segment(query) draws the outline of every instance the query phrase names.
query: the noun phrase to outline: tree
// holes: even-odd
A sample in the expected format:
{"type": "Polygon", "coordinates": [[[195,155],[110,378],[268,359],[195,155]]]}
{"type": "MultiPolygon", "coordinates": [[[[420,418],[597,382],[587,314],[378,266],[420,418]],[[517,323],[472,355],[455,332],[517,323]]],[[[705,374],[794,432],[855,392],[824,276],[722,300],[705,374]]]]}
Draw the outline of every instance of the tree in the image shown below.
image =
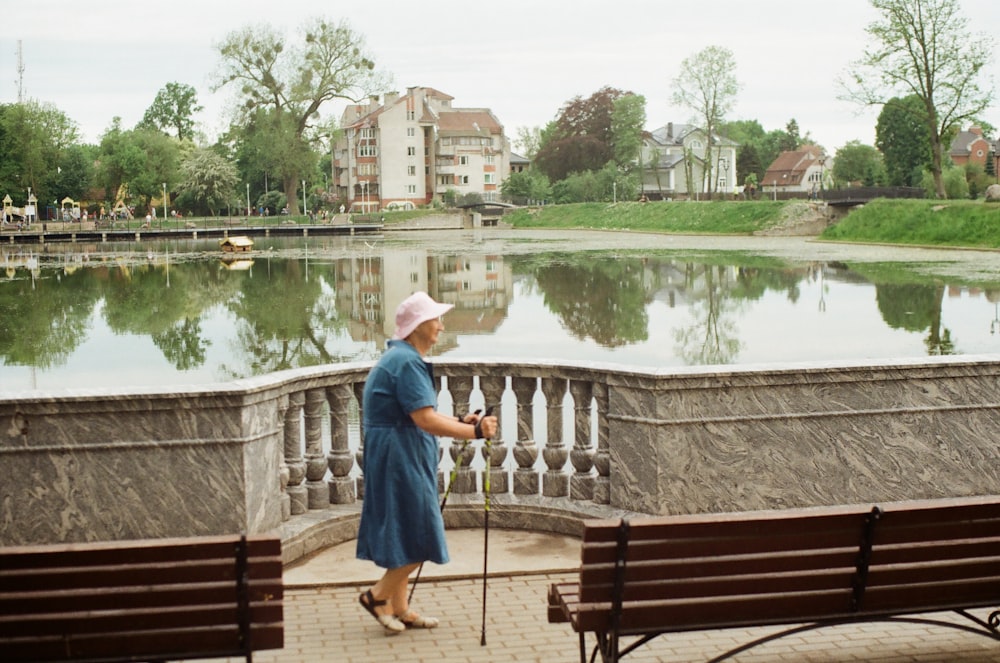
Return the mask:
{"type": "Polygon", "coordinates": [[[189,207],[200,207],[208,210],[215,217],[221,208],[230,204],[236,199],[239,177],[235,166],[211,150],[202,148],[194,151],[183,163],[181,167],[183,179],[179,189],[182,199],[181,205],[189,207]]]}
{"type": "Polygon", "coordinates": [[[613,160],[619,169],[626,173],[630,172],[639,165],[638,161],[641,153],[644,127],[646,122],[645,97],[640,95],[628,94],[613,102],[611,121],[611,138],[613,154],[613,160]]]}
{"type": "Polygon", "coordinates": [[[631,93],[605,86],[586,99],[578,96],[569,101],[562,109],[558,117],[541,132],[541,143],[534,160],[534,166],[547,176],[552,183],[561,180],[572,172],[597,171],[614,158],[612,123],[615,101],[631,93]]]}
{"type": "Polygon", "coordinates": [[[192,86],[175,82],[170,82],[158,92],[151,106],[146,110],[143,118],[137,127],[156,129],[168,134],[172,131],[176,132],[176,138],[181,141],[193,139],[194,127],[193,115],[204,108],[197,103],[197,92],[192,86]]]}
{"type": "MultiPolygon", "coordinates": [[[[366,54],[363,38],[343,22],[336,24],[320,18],[308,20],[299,33],[302,46],[288,47],[271,26],[247,27],[230,34],[218,48],[223,60],[223,71],[214,89],[237,83],[243,102],[242,109],[247,118],[261,110],[266,111],[272,121],[271,129],[282,132],[279,144],[283,150],[309,151],[309,142],[316,137],[310,134],[320,120],[320,111],[324,104],[334,99],[358,100],[384,90],[387,80],[375,71],[374,61],[366,54]]],[[[297,188],[303,172],[300,159],[284,159],[282,171],[274,171],[282,179],[291,214],[298,214],[297,188]]]]}
{"type": "Polygon", "coordinates": [[[735,72],[736,64],[732,52],[720,46],[709,46],[693,56],[684,59],[681,64],[681,72],[673,82],[674,92],[671,99],[674,103],[688,108],[699,115],[706,138],[705,166],[710,195],[715,193],[718,184],[712,173],[713,164],[712,147],[715,136],[720,129],[725,118],[732,108],[739,86],[735,72]]]}
{"type": "Polygon", "coordinates": [[[876,128],[876,147],[882,152],[886,168],[888,184],[892,186],[919,186],[922,179],[922,172],[931,166],[931,143],[924,104],[918,95],[910,95],[904,98],[893,98],[886,103],[879,115],[876,128]]]}
{"type": "Polygon", "coordinates": [[[521,155],[532,160],[537,153],[541,142],[541,128],[537,127],[518,127],[516,131],[516,136],[514,143],[518,148],[521,155]]]}
{"type": "Polygon", "coordinates": [[[885,173],[881,155],[874,147],[861,144],[858,140],[849,142],[837,151],[833,167],[833,177],[838,186],[846,186],[856,182],[866,186],[873,186],[884,183],[885,173]]]}
{"type": "Polygon", "coordinates": [[[27,197],[27,188],[31,188],[40,205],[54,198],[52,184],[66,150],[78,141],[78,126],[54,105],[33,100],[23,102],[5,106],[0,117],[0,152],[3,156],[3,178],[0,182],[16,201],[27,197]]]}
{"type": "Polygon", "coordinates": [[[501,191],[503,199],[514,204],[528,204],[547,200],[552,198],[551,187],[547,177],[539,171],[533,169],[529,169],[524,171],[512,173],[501,185],[501,191]]]}
{"type": "Polygon", "coordinates": [[[975,36],[968,31],[968,20],[959,14],[958,0],[871,0],[872,5],[882,16],[865,29],[875,42],[848,70],[847,98],[866,105],[881,105],[898,96],[916,95],[922,101],[931,144],[931,169],[937,197],[946,197],[942,173],[949,130],[973,118],[988,107],[992,100],[993,91],[979,82],[992,56],[993,41],[985,35],[975,36]]]}

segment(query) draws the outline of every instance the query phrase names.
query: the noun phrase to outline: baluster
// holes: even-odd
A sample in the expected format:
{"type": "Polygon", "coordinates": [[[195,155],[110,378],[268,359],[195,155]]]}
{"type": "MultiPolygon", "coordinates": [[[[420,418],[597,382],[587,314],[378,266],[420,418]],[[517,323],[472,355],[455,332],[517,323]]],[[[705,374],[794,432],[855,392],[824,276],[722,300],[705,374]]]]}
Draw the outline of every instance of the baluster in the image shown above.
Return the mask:
{"type": "Polygon", "coordinates": [[[285,461],[289,471],[289,479],[287,493],[290,499],[291,515],[298,515],[307,512],[307,500],[306,489],[303,483],[306,473],[306,465],[301,454],[301,430],[300,419],[305,401],[305,393],[298,391],[289,395],[289,406],[285,413],[284,420],[284,447],[285,461]]]}
{"type": "Polygon", "coordinates": [[[570,497],[574,500],[593,500],[595,478],[592,471],[593,467],[593,450],[591,442],[591,417],[592,385],[591,381],[571,380],[569,387],[574,403],[574,424],[575,442],[574,447],[570,453],[570,459],[575,471],[570,480],[570,497]]]}
{"type": "Polygon", "coordinates": [[[518,377],[514,376],[511,380],[511,386],[516,398],[517,416],[517,436],[513,454],[517,466],[513,478],[513,486],[515,495],[539,495],[539,476],[535,468],[538,456],[538,451],[533,434],[533,400],[537,384],[537,378],[518,377]]]}
{"type": "MultiPolygon", "coordinates": [[[[444,443],[439,443],[438,448],[437,471],[437,491],[442,494],[446,486],[445,472],[442,466],[442,461],[444,453],[444,443]]],[[[453,405],[453,410],[457,413],[457,408],[454,404],[454,398],[451,396],[449,388],[445,386],[445,379],[438,374],[435,378],[437,382],[439,401],[442,394],[448,393],[453,405]]]]}
{"type": "MultiPolygon", "coordinates": [[[[288,488],[290,477],[290,470],[287,463],[287,459],[284,456],[284,440],[282,437],[282,451],[283,457],[279,471],[279,482],[281,491],[280,500],[280,504],[283,521],[287,521],[291,516],[291,500],[288,492],[288,488]]],[[[278,412],[278,417],[283,423],[288,407],[288,396],[284,395],[279,398],[277,406],[278,412]]]]}
{"type": "Polygon", "coordinates": [[[363,394],[365,383],[364,381],[359,381],[351,385],[354,396],[358,405],[359,421],[359,447],[355,455],[357,464],[359,468],[359,473],[356,482],[357,497],[360,501],[364,499],[364,478],[363,467],[365,431],[364,425],[363,394]]]}
{"type": "Polygon", "coordinates": [[[354,483],[349,474],[353,467],[354,459],[349,449],[349,406],[351,395],[350,385],[341,384],[328,387],[326,393],[330,408],[329,416],[331,440],[331,449],[327,457],[327,464],[332,477],[328,482],[329,502],[335,504],[349,504],[355,502],[354,483]]]}
{"type": "MultiPolygon", "coordinates": [[[[465,444],[466,440],[452,439],[449,453],[454,462],[460,463],[456,476],[452,492],[457,494],[462,493],[466,494],[475,493],[477,489],[475,472],[470,467],[474,452],[473,444],[465,444]],[[464,445],[465,453],[461,453],[464,445]]],[[[455,414],[460,417],[471,410],[470,399],[473,388],[473,376],[448,376],[448,384],[453,400],[455,414]]]]}
{"type": "Polygon", "coordinates": [[[329,489],[324,480],[327,470],[327,463],[322,450],[322,433],[323,409],[326,404],[325,390],[321,388],[307,390],[305,397],[304,417],[305,431],[305,454],[304,454],[307,502],[308,509],[321,509],[328,508],[330,503],[329,489]]]}
{"type": "MultiPolygon", "coordinates": [[[[487,456],[485,443],[480,451],[485,461],[484,473],[488,467],[490,474],[490,489],[492,495],[509,493],[508,471],[502,466],[507,454],[507,447],[501,439],[501,434],[499,430],[496,439],[491,440],[489,456],[487,456]]],[[[494,406],[493,415],[499,418],[501,413],[500,405],[506,382],[505,376],[491,377],[480,376],[479,385],[485,399],[486,407],[494,406]]]]}
{"type": "Polygon", "coordinates": [[[547,469],[543,477],[542,494],[547,497],[563,497],[569,495],[569,476],[565,469],[568,453],[562,438],[564,396],[567,388],[566,379],[542,378],[542,391],[546,399],[547,431],[547,442],[542,454],[547,469]]]}
{"type": "Polygon", "coordinates": [[[610,504],[610,462],[609,439],[609,428],[607,415],[609,402],[607,385],[601,382],[593,383],[593,396],[596,404],[597,416],[597,449],[594,459],[594,464],[597,471],[597,475],[594,486],[593,501],[598,504],[610,504]]]}

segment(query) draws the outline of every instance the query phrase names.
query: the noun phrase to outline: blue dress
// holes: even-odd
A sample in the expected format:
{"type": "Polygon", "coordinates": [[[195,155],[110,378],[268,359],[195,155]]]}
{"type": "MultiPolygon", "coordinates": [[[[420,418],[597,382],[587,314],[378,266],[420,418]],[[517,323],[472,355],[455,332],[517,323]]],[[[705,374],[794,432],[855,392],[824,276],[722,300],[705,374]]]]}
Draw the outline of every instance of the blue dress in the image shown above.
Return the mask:
{"type": "Polygon", "coordinates": [[[442,564],[449,561],[443,521],[439,508],[436,475],[439,457],[438,438],[417,427],[408,414],[428,406],[436,408],[437,396],[434,386],[432,366],[408,342],[390,339],[386,351],[367,377],[363,394],[364,453],[363,457],[364,495],[356,549],[356,558],[372,561],[380,567],[389,569],[426,561],[442,564]]]}

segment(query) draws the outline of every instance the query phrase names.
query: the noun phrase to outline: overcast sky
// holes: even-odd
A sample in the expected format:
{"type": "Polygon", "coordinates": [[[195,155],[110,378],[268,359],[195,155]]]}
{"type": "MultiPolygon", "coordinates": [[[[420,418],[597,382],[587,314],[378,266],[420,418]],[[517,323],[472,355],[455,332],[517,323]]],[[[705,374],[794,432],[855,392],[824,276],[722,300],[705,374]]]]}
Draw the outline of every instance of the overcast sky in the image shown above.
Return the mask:
{"type": "MultiPolygon", "coordinates": [[[[280,0],[138,2],[119,0],[12,0],[4,10],[0,60],[0,104],[17,101],[19,79],[25,96],[53,104],[79,124],[85,142],[96,142],[117,114],[127,129],[135,125],[167,82],[193,85],[205,110],[196,118],[210,139],[226,127],[230,91],[211,92],[212,76],[221,63],[216,46],[231,32],[249,25],[268,24],[293,39],[306,19],[317,16],[346,21],[361,36],[378,67],[392,76],[395,91],[414,86],[430,86],[454,97],[454,107],[490,107],[513,139],[518,127],[544,127],[572,97],[587,97],[605,85],[645,96],[648,129],[693,120],[692,111],[670,104],[671,86],[682,60],[713,44],[732,50],[741,86],[731,120],[757,119],[767,131],[784,128],[790,117],[831,153],[852,139],[873,145],[877,111],[839,100],[837,81],[851,61],[861,57],[867,38],[865,27],[876,17],[867,0],[806,0],[802,2],[673,2],[666,0],[507,0],[491,3],[383,0],[376,2],[280,0]],[[22,45],[23,76],[18,73],[18,39],[22,45]]],[[[995,31],[1000,22],[999,0],[958,0],[978,32],[995,31]]],[[[985,119],[1000,128],[1000,100],[987,111],[985,119]]],[[[346,102],[332,102],[323,113],[338,118],[346,102]]],[[[1000,86],[996,55],[987,74],[1000,86]]]]}

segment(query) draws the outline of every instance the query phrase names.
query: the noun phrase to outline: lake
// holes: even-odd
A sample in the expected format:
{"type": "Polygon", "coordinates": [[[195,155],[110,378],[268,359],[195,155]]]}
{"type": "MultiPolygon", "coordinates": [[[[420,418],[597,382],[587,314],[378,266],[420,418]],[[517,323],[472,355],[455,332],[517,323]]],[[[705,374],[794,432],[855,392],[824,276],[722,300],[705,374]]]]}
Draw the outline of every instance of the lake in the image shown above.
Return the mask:
{"type": "Polygon", "coordinates": [[[1000,349],[1000,256],[997,252],[841,245],[790,237],[700,237],[581,231],[567,232],[485,229],[473,231],[409,231],[368,237],[258,238],[250,255],[225,261],[214,239],[115,244],[2,245],[0,258],[0,392],[108,387],[137,388],[214,383],[296,367],[376,358],[392,332],[394,307],[409,293],[420,288],[457,307],[444,318],[446,330],[434,352],[437,356],[588,361],[654,368],[993,353],[1000,349]]]}

